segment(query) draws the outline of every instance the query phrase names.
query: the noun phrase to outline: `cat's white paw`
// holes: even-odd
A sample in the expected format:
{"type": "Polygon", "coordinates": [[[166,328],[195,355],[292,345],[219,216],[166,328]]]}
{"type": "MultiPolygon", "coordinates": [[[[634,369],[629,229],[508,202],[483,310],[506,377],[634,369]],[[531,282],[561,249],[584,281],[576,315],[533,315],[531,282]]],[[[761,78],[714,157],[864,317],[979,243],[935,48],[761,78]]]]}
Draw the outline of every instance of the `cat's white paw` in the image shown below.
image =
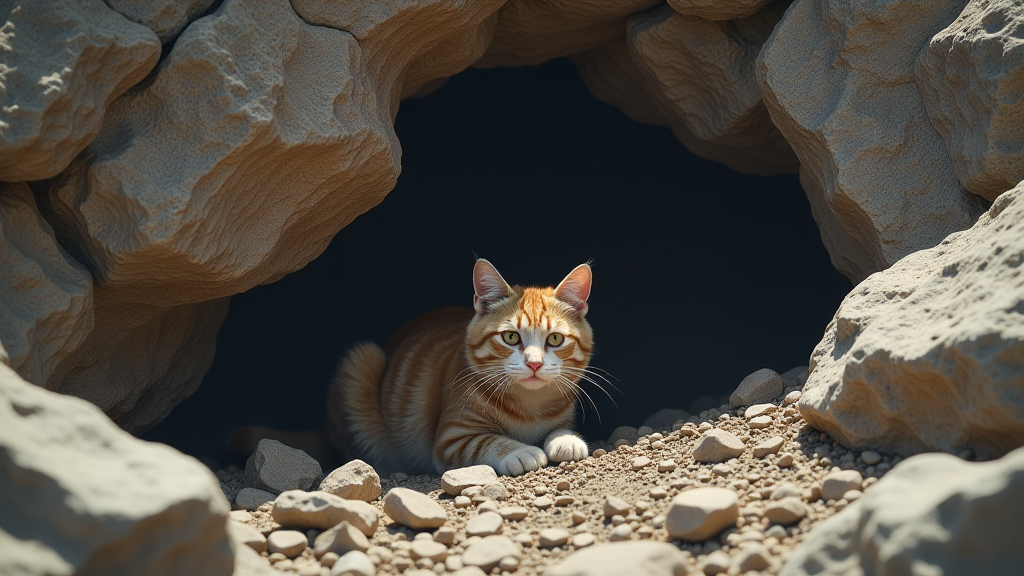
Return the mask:
{"type": "Polygon", "coordinates": [[[498,465],[497,470],[498,474],[503,475],[518,476],[527,472],[539,469],[547,465],[548,461],[544,451],[540,448],[535,446],[525,446],[522,448],[518,449],[501,459],[498,465]]]}
{"type": "Polygon", "coordinates": [[[588,454],[588,448],[585,441],[570,431],[552,433],[545,442],[544,450],[550,462],[574,461],[585,458],[588,454]]]}

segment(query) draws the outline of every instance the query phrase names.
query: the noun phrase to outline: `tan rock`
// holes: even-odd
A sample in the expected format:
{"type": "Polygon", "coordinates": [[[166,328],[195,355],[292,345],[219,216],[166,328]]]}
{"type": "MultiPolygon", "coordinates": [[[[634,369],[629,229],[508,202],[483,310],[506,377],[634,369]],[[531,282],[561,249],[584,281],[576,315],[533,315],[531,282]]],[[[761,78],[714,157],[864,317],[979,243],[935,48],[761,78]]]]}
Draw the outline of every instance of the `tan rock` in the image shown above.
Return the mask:
{"type": "Polygon", "coordinates": [[[590,92],[599,100],[614,105],[632,119],[642,123],[668,127],[669,123],[652,97],[648,94],[645,79],[633,62],[624,36],[614,40],[603,46],[572,55],[570,58],[590,92]]]}
{"type": "Polygon", "coordinates": [[[773,437],[763,440],[752,448],[752,454],[758,458],[763,458],[768,455],[777,453],[781,449],[785,442],[783,438],[779,436],[773,436],[773,437]]]}
{"type": "Polygon", "coordinates": [[[470,519],[465,526],[466,535],[470,537],[475,536],[483,537],[493,535],[501,532],[504,520],[502,516],[495,512],[484,512],[470,519]]]}
{"type": "Polygon", "coordinates": [[[832,472],[828,474],[823,478],[821,486],[821,497],[826,500],[840,500],[846,492],[850,490],[861,490],[863,479],[859,471],[853,470],[841,470],[843,471],[832,472]]]}
{"type": "Polygon", "coordinates": [[[355,459],[334,470],[320,483],[319,490],[345,499],[371,502],[379,497],[382,489],[379,476],[373,467],[361,460],[355,459]]]}
{"type": "Polygon", "coordinates": [[[603,512],[606,517],[610,517],[616,515],[625,515],[629,513],[631,506],[623,499],[616,496],[612,496],[608,495],[605,499],[603,506],[603,512]]]}
{"type": "Polygon", "coordinates": [[[383,507],[386,514],[397,523],[416,529],[437,528],[447,523],[447,514],[442,506],[425,494],[407,488],[397,487],[391,489],[385,497],[383,507]]]}
{"type": "Polygon", "coordinates": [[[757,404],[765,404],[770,402],[776,397],[782,394],[786,383],[777,372],[767,368],[763,368],[750,374],[744,378],[730,396],[730,406],[735,407],[757,404]]]}
{"type": "Polygon", "coordinates": [[[668,4],[677,12],[683,15],[698,17],[709,20],[733,20],[747,17],[756,13],[773,0],[669,0],[668,4]]]}
{"type": "Polygon", "coordinates": [[[764,515],[769,522],[782,525],[789,525],[798,522],[807,515],[807,507],[799,497],[795,496],[788,496],[768,503],[765,508],[764,515]]]}
{"type": "Polygon", "coordinates": [[[724,430],[718,429],[712,429],[702,435],[692,452],[694,460],[698,462],[721,462],[740,456],[744,450],[744,443],[734,435],[724,430]]]}
{"type": "Polygon", "coordinates": [[[189,23],[194,20],[213,5],[215,0],[105,0],[108,6],[132,21],[152,29],[164,44],[175,38],[185,27],[189,23]]]}
{"type": "Polygon", "coordinates": [[[346,500],[324,492],[307,492],[300,490],[290,490],[281,493],[276,499],[271,513],[274,521],[284,526],[325,529],[334,527],[346,521],[367,536],[372,536],[377,528],[379,516],[377,508],[365,502],[354,500],[346,500]]]}
{"type": "Polygon", "coordinates": [[[292,530],[276,530],[267,537],[268,552],[272,554],[276,553],[280,553],[289,558],[294,558],[300,555],[307,546],[308,542],[306,535],[300,531],[292,530]]]}
{"type": "Polygon", "coordinates": [[[488,572],[497,565],[501,559],[511,556],[518,558],[520,551],[519,547],[508,537],[500,535],[492,535],[468,546],[461,558],[466,566],[474,566],[488,572]]]}
{"type": "Polygon", "coordinates": [[[776,405],[769,403],[765,403],[763,404],[756,404],[746,408],[743,415],[745,419],[749,419],[764,415],[768,415],[776,411],[776,405]]]}
{"type": "Polygon", "coordinates": [[[539,534],[539,545],[543,548],[552,548],[564,545],[569,539],[570,535],[567,530],[560,528],[547,528],[541,530],[539,534]]]}
{"type": "Polygon", "coordinates": [[[966,189],[991,201],[1024,179],[1024,101],[1018,97],[1024,90],[1024,5],[1014,0],[972,0],[951,24],[933,36],[916,60],[915,77],[931,121],[945,144],[955,174],[966,189]]]}
{"type": "Polygon", "coordinates": [[[350,551],[357,550],[365,553],[370,546],[366,535],[360,530],[347,521],[341,522],[317,536],[313,544],[313,552],[315,557],[320,558],[331,551],[339,556],[343,556],[350,551]]]}
{"type": "Polygon", "coordinates": [[[589,547],[575,552],[560,563],[545,569],[544,576],[618,576],[626,574],[633,576],[680,576],[687,574],[686,557],[677,547],[665,542],[639,541],[630,541],[589,547]]]}
{"type": "Polygon", "coordinates": [[[497,510],[497,512],[504,520],[519,521],[525,519],[528,514],[528,509],[521,506],[505,506],[497,510]]]}
{"type": "Polygon", "coordinates": [[[424,539],[417,539],[412,542],[410,550],[414,559],[427,558],[435,562],[441,562],[445,560],[448,554],[448,548],[443,544],[434,540],[424,539]]]}
{"type": "Polygon", "coordinates": [[[768,551],[762,544],[755,542],[744,542],[739,547],[739,551],[733,559],[732,564],[737,574],[746,573],[753,571],[763,571],[769,568],[772,564],[771,555],[768,551]]]}
{"type": "MultiPolygon", "coordinates": [[[[299,491],[304,493],[322,473],[321,467],[317,461],[301,450],[287,446],[276,440],[262,439],[246,463],[244,481],[247,486],[278,494],[288,491],[299,491]]],[[[294,494],[285,500],[292,501],[294,494]]],[[[337,523],[337,522],[322,527],[327,528],[337,523]]],[[[342,500],[335,496],[332,501],[342,500]]]]}
{"type": "Polygon", "coordinates": [[[367,555],[360,551],[351,551],[342,556],[332,565],[331,576],[374,576],[376,573],[376,568],[373,563],[367,555]]]}
{"type": "Polygon", "coordinates": [[[739,516],[739,500],[735,492],[728,489],[713,487],[686,490],[673,498],[667,514],[665,527],[671,538],[694,542],[702,541],[714,536],[729,526],[733,525],[739,516]]]}
{"type": "Polygon", "coordinates": [[[760,53],[756,68],[764,102],[774,122],[794,150],[814,189],[806,189],[822,235],[834,239],[825,243],[834,264],[855,283],[911,253],[938,244],[947,234],[967,228],[985,208],[980,199],[968,193],[958,182],[943,143],[929,119],[914,79],[914,61],[931,37],[957,17],[964,0],[940,0],[911,7],[901,0],[885,0],[865,9],[830,0],[822,2],[800,1],[791,5],[760,53]]]}
{"type": "Polygon", "coordinates": [[[259,553],[267,551],[267,538],[260,532],[250,525],[239,522],[229,522],[227,528],[230,538],[234,541],[245,545],[259,553]]]}
{"type": "Polygon", "coordinates": [[[497,475],[493,468],[487,465],[473,466],[449,470],[444,473],[441,478],[441,485],[443,490],[448,494],[452,496],[462,495],[462,491],[472,486],[481,486],[497,480],[497,475]]]}
{"type": "Polygon", "coordinates": [[[1003,359],[1024,355],[1024,322],[1020,322],[1024,277],[1017,273],[1024,240],[1018,229],[1024,217],[1024,185],[1002,195],[970,230],[950,236],[935,248],[917,252],[860,284],[846,297],[812,355],[812,369],[798,405],[809,425],[828,433],[846,446],[859,450],[868,448],[907,455],[929,449],[956,453],[970,447],[980,459],[996,457],[1024,443],[1024,409],[1019,394],[1020,373],[1007,369],[1003,359]]]}

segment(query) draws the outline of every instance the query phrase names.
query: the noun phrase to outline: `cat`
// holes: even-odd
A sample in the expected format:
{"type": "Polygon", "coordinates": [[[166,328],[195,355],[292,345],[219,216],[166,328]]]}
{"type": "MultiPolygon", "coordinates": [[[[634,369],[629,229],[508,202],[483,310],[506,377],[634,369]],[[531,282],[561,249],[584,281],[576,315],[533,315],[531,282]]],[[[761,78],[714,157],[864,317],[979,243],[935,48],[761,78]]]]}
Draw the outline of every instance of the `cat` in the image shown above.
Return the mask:
{"type": "Polygon", "coordinates": [[[498,474],[515,476],[544,467],[550,462],[575,461],[588,456],[587,443],[572,430],[579,382],[587,369],[593,344],[592,330],[586,319],[593,272],[587,263],[576,267],[554,288],[510,286],[490,262],[479,258],[473,268],[473,309],[446,308],[427,313],[406,324],[381,347],[373,343],[358,344],[345,355],[329,391],[326,429],[332,443],[343,454],[362,457],[376,467],[411,472],[438,471],[479,464],[490,465],[498,474]]]}

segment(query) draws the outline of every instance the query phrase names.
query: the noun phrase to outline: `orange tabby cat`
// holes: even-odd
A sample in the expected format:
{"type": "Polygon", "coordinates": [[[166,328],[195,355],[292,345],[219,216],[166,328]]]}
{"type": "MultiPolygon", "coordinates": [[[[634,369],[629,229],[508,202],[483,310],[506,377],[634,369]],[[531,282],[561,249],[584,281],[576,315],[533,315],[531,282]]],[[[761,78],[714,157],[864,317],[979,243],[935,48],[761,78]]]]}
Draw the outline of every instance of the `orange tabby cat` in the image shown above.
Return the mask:
{"type": "Polygon", "coordinates": [[[345,357],[329,393],[327,426],[332,442],[344,453],[356,452],[376,466],[409,472],[487,464],[503,475],[519,475],[555,462],[585,458],[588,445],[572,431],[576,390],[589,361],[593,334],[585,318],[593,276],[588,265],[579,265],[555,288],[510,287],[489,261],[479,259],[473,271],[474,309],[444,308],[422,315],[404,326],[381,347],[369,342],[356,346],[345,357]]]}

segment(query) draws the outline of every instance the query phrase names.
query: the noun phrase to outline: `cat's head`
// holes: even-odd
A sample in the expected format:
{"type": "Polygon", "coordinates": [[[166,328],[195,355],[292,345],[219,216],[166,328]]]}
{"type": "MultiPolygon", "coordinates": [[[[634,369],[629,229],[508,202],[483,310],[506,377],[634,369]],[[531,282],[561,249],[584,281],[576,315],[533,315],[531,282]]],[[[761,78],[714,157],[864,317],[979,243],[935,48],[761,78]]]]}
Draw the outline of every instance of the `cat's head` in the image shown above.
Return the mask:
{"type": "Polygon", "coordinates": [[[588,364],[592,347],[592,330],[585,319],[592,282],[590,265],[582,264],[570,272],[557,287],[534,287],[510,286],[488,260],[478,259],[473,272],[475,315],[467,330],[467,351],[471,364],[496,382],[513,382],[531,391],[563,383],[570,388],[579,380],[588,364]]]}

